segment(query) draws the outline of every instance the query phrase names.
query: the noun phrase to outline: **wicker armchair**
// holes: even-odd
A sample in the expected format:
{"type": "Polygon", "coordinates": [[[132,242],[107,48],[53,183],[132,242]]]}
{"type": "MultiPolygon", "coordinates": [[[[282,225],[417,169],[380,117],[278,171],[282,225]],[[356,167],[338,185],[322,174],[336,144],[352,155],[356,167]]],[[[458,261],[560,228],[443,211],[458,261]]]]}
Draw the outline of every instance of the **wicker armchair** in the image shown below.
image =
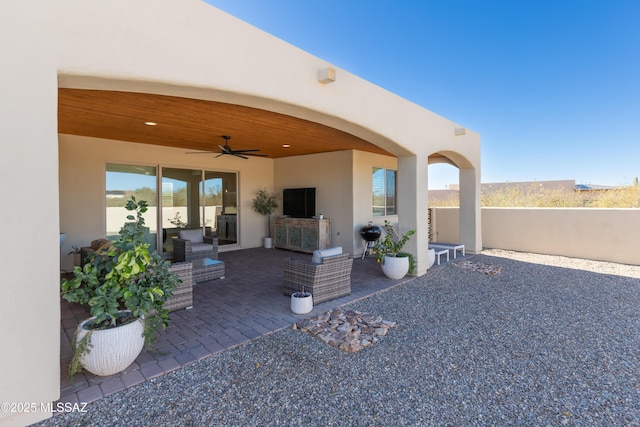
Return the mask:
{"type": "Polygon", "coordinates": [[[284,259],[284,294],[287,295],[304,290],[312,294],[314,305],[326,301],[351,294],[351,274],[353,259],[347,254],[341,254],[322,258],[322,263],[318,264],[310,261],[306,261],[291,259],[284,259]]]}
{"type": "Polygon", "coordinates": [[[174,262],[188,262],[199,259],[209,258],[213,260],[218,260],[218,238],[213,234],[209,236],[203,236],[201,228],[193,230],[180,230],[178,238],[173,239],[174,253],[174,262]]]}

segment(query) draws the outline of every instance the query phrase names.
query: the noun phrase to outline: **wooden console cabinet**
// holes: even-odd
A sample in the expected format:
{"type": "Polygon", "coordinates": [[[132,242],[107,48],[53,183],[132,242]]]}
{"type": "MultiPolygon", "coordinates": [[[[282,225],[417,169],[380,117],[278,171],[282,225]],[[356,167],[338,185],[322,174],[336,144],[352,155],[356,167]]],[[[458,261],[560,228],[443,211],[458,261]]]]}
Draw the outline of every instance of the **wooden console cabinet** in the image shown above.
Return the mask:
{"type": "Polygon", "coordinates": [[[331,225],[329,219],[318,219],[296,218],[280,217],[273,220],[273,227],[274,247],[279,248],[310,253],[318,249],[326,249],[330,247],[331,241],[331,225]]]}

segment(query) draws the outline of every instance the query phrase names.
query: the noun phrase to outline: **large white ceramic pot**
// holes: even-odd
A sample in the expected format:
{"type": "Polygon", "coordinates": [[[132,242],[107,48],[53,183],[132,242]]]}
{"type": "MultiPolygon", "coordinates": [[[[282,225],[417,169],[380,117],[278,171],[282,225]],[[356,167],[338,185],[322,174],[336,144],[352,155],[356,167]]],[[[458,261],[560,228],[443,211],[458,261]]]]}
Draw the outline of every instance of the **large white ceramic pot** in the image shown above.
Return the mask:
{"type": "Polygon", "coordinates": [[[428,252],[428,259],[427,257],[428,264],[427,269],[431,268],[435,262],[436,258],[435,251],[434,249],[429,249],[428,252]]]}
{"type": "Polygon", "coordinates": [[[388,255],[384,255],[381,264],[383,272],[388,278],[396,280],[401,279],[408,273],[409,269],[409,257],[396,257],[388,255]]]}
{"type": "Polygon", "coordinates": [[[294,313],[299,314],[306,314],[312,311],[313,307],[313,301],[311,293],[305,292],[296,292],[291,295],[291,309],[294,313]]]}
{"type": "Polygon", "coordinates": [[[92,317],[84,321],[78,326],[76,342],[78,343],[87,333],[91,332],[89,352],[82,355],[79,362],[88,371],[99,376],[108,376],[122,371],[132,364],[141,352],[144,345],[144,325],[142,319],[137,319],[124,325],[108,329],[91,331],[84,326],[96,317],[92,317]]]}

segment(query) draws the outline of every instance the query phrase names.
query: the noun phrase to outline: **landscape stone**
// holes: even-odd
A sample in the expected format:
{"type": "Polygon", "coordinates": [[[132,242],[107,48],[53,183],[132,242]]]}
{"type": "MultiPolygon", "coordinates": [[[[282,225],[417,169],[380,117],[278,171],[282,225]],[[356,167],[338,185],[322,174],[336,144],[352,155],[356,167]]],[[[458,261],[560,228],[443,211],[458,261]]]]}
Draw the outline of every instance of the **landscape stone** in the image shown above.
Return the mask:
{"type": "Polygon", "coordinates": [[[294,324],[293,329],[313,335],[331,346],[347,352],[356,352],[375,343],[388,334],[389,329],[396,327],[396,322],[382,320],[381,316],[374,315],[353,310],[342,311],[340,308],[335,310],[322,313],[313,318],[304,319],[294,324]]]}

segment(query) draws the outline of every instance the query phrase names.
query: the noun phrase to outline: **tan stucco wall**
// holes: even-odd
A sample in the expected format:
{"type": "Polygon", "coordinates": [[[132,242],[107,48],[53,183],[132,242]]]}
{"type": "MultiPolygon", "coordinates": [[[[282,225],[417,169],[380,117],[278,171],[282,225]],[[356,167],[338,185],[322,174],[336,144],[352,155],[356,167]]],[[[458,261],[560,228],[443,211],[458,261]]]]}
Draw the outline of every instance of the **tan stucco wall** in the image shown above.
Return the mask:
{"type": "Polygon", "coordinates": [[[276,166],[274,184],[280,198],[278,214],[282,214],[282,190],[286,188],[297,188],[316,187],[316,213],[322,213],[326,218],[331,220],[331,246],[343,246],[343,252],[354,253],[350,237],[351,233],[352,200],[351,173],[352,151],[340,151],[342,152],[325,153],[314,155],[290,157],[275,160],[276,166]]]}
{"type": "Polygon", "coordinates": [[[541,208],[483,208],[483,239],[485,247],[507,249],[530,252],[640,265],[640,255],[637,250],[640,241],[640,209],[551,208],[547,209],[541,208]]]}
{"type": "Polygon", "coordinates": [[[451,208],[441,207],[441,208],[432,208],[432,222],[434,235],[432,241],[444,243],[460,243],[459,222],[459,208],[451,208]]]}
{"type": "MultiPolygon", "coordinates": [[[[68,135],[60,135],[60,229],[67,232],[67,238],[61,252],[65,255],[74,245],[83,246],[105,233],[105,163],[112,163],[200,169],[238,173],[240,178],[238,191],[239,205],[238,213],[239,229],[239,247],[246,248],[259,247],[266,232],[266,219],[251,209],[251,201],[258,189],[262,188],[273,189],[274,161],[270,159],[262,159],[258,158],[247,160],[226,156],[218,158],[214,155],[186,155],[185,150],[180,149],[68,135]]],[[[222,246],[221,250],[228,249],[222,246]]]]}
{"type": "MultiPolygon", "coordinates": [[[[426,249],[417,243],[426,241],[426,196],[427,180],[426,165],[429,154],[443,152],[464,171],[471,170],[470,179],[464,179],[462,193],[473,193],[479,189],[480,137],[469,129],[463,136],[454,136],[459,125],[336,67],[336,81],[327,85],[317,82],[317,71],[331,65],[197,0],[164,0],[161,7],[149,0],[135,2],[101,1],[80,4],[67,0],[60,3],[65,8],[60,61],[60,86],[67,87],[139,91],[222,101],[261,108],[321,123],[353,134],[386,149],[400,159],[398,197],[400,229],[417,229],[416,239],[407,246],[418,258],[418,275],[427,271],[419,265],[426,263],[426,249]],[[94,19],[85,19],[89,12],[94,19]],[[128,11],[123,15],[120,6],[128,11]]],[[[461,227],[470,251],[481,246],[479,228],[479,198],[470,196],[464,205],[461,227]]]]}
{"type": "MultiPolygon", "coordinates": [[[[640,209],[553,208],[482,208],[482,237],[485,247],[564,256],[629,264],[640,265],[640,256],[637,250],[640,239],[640,209]]],[[[434,208],[435,226],[438,242],[457,242],[458,231],[457,226],[458,208],[434,208]]]]}
{"type": "MultiPolygon", "coordinates": [[[[464,137],[454,137],[454,130],[458,125],[339,68],[336,81],[325,86],[317,81],[317,71],[331,65],[198,0],[100,0],[81,2],[74,0],[0,2],[0,29],[11,37],[0,38],[0,52],[5,66],[0,68],[1,141],[7,147],[0,161],[3,182],[12,183],[4,197],[18,208],[1,210],[3,223],[8,224],[5,239],[26,244],[5,246],[1,257],[8,286],[2,287],[2,335],[12,347],[0,356],[1,398],[6,401],[50,401],[57,398],[59,383],[59,307],[58,303],[59,227],[68,227],[77,220],[79,234],[70,236],[63,251],[104,231],[104,163],[147,159],[183,167],[209,160],[178,161],[176,150],[134,146],[116,142],[101,145],[84,140],[95,149],[90,152],[72,137],[60,136],[60,159],[58,163],[57,87],[136,91],[222,101],[266,109],[322,123],[363,138],[402,158],[398,172],[407,179],[400,190],[401,227],[418,229],[417,241],[426,241],[426,226],[421,222],[426,214],[426,198],[409,199],[427,185],[421,165],[430,153],[447,150],[468,160],[464,167],[480,168],[480,136],[468,130],[464,137]],[[31,208],[36,201],[47,206],[47,213],[31,208]],[[38,257],[33,257],[32,242],[38,242],[38,257]],[[93,218],[80,217],[79,212],[96,214],[93,218]],[[26,306],[34,318],[22,316],[26,306]],[[71,198],[71,191],[80,193],[83,198],[71,198]],[[69,147],[90,155],[83,158],[69,147]],[[64,170],[57,182],[59,164],[64,170]],[[58,198],[58,188],[65,188],[58,198]]],[[[240,191],[248,196],[264,185],[264,176],[275,176],[273,164],[255,160],[250,169],[230,164],[227,169],[241,171],[240,191]],[[263,170],[253,170],[258,163],[263,170]]],[[[243,205],[241,245],[257,246],[264,229],[264,220],[243,205]]],[[[359,203],[349,205],[353,221],[346,233],[368,220],[359,203]]],[[[0,423],[25,423],[42,416],[0,414],[0,423]]],[[[351,182],[350,189],[367,185],[365,194],[370,198],[370,185],[351,182]]],[[[251,197],[242,197],[249,204],[251,197]]]]}
{"type": "MultiPolygon", "coordinates": [[[[276,160],[274,186],[281,198],[283,188],[316,187],[317,213],[322,213],[332,221],[332,246],[342,246],[344,251],[356,256],[362,253],[363,245],[359,233],[360,228],[370,221],[382,225],[385,218],[397,225],[398,216],[372,218],[372,170],[374,166],[397,170],[397,158],[359,151],[348,151],[285,158],[276,160]]],[[[282,214],[281,206],[276,214],[282,214]]]]}
{"type": "Polygon", "coordinates": [[[3,204],[0,210],[4,244],[0,246],[0,269],[3,273],[0,288],[0,336],[3,340],[0,355],[0,402],[15,403],[35,403],[37,407],[15,412],[0,410],[0,425],[17,426],[29,424],[51,415],[40,411],[40,403],[51,402],[59,397],[59,368],[60,328],[58,271],[59,239],[58,227],[57,94],[55,41],[58,36],[52,23],[56,6],[52,1],[0,1],[0,58],[0,143],[2,147],[0,158],[0,181],[3,185],[3,204]],[[46,210],[35,209],[36,205],[46,206],[46,210]]]}

